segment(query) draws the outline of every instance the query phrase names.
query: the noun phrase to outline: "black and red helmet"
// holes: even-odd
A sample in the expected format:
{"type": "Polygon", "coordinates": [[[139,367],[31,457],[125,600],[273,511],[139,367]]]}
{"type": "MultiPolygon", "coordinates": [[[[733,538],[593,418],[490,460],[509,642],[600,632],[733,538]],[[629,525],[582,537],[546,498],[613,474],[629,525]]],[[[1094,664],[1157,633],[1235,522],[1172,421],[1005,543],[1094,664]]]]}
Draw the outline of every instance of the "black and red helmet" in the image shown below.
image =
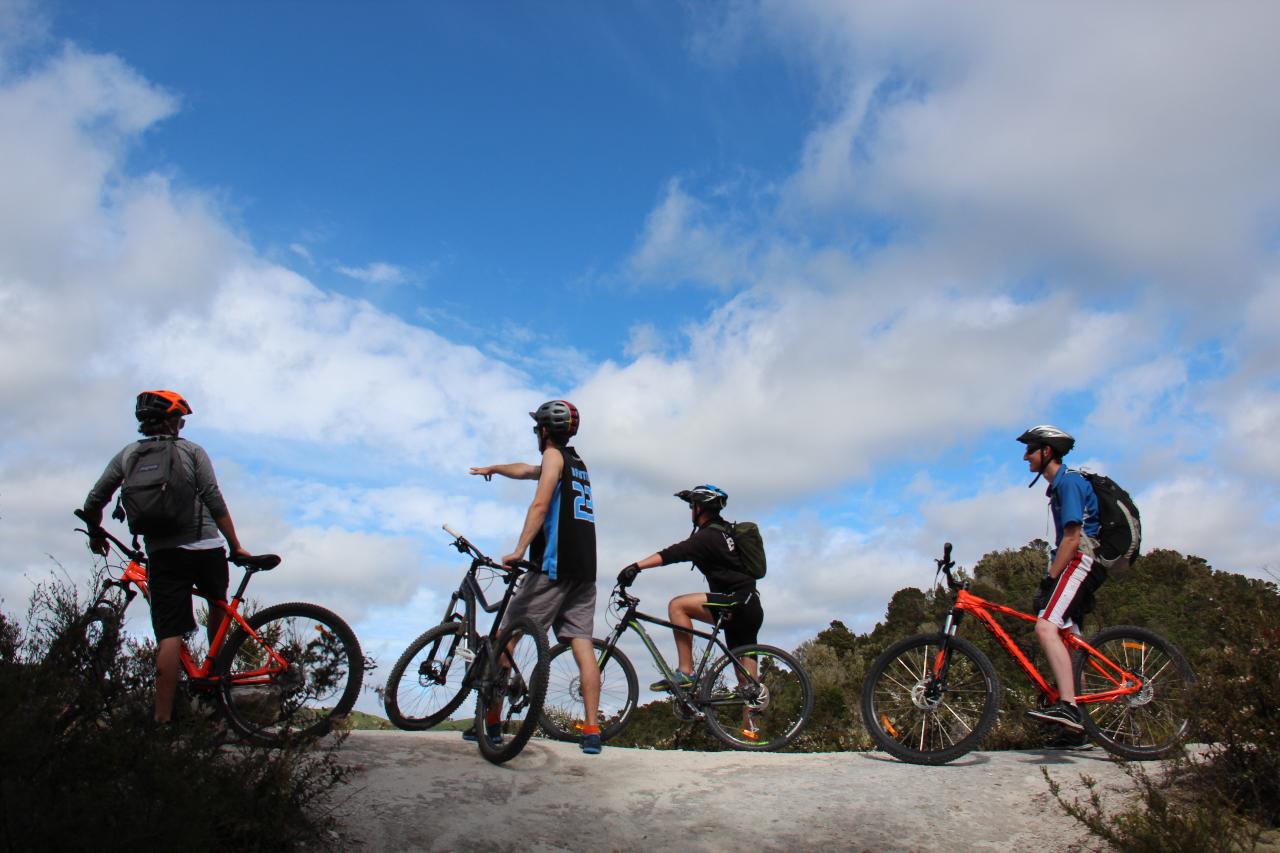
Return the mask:
{"type": "Polygon", "coordinates": [[[176,392],[169,390],[148,390],[140,393],[137,397],[135,412],[137,420],[141,422],[167,419],[173,417],[180,417],[193,414],[193,410],[184,398],[176,392]]]}
{"type": "Polygon", "coordinates": [[[534,412],[530,412],[530,417],[534,419],[537,427],[544,427],[551,433],[557,435],[572,436],[577,434],[580,423],[580,416],[576,407],[567,400],[553,400],[544,403],[534,412]]]}

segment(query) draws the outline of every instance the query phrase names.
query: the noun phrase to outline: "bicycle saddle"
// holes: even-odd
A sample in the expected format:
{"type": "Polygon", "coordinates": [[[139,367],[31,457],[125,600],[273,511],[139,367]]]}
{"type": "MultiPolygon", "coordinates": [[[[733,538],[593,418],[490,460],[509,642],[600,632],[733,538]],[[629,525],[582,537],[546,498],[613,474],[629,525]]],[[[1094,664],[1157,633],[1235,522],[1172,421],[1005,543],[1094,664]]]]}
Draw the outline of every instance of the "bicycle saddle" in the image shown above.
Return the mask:
{"type": "Polygon", "coordinates": [[[247,568],[256,571],[265,571],[273,569],[280,564],[281,560],[280,556],[273,554],[264,554],[262,555],[254,555],[243,557],[234,557],[230,558],[231,562],[240,567],[247,568]]]}

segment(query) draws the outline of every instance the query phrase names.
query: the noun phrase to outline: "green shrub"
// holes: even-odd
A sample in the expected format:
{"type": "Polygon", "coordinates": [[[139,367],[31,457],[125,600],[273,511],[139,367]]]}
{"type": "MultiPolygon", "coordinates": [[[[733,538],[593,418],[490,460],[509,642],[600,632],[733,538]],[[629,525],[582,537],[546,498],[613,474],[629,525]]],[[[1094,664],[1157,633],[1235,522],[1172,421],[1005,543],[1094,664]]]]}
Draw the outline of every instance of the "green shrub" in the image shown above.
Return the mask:
{"type": "Polygon", "coordinates": [[[99,657],[85,640],[80,614],[85,604],[68,585],[54,582],[36,589],[24,627],[0,611],[0,754],[0,850],[271,849],[332,844],[335,820],[326,805],[328,795],[349,773],[336,759],[341,737],[318,743],[290,742],[275,751],[245,747],[232,740],[219,720],[190,712],[166,727],[151,722],[152,645],[123,639],[99,657]]]}
{"type": "Polygon", "coordinates": [[[1136,797],[1109,810],[1088,779],[1089,799],[1066,801],[1051,779],[1049,788],[1064,810],[1097,836],[1121,851],[1252,851],[1267,828],[1280,827],[1280,629],[1261,630],[1253,641],[1219,646],[1202,651],[1192,703],[1198,738],[1207,744],[1166,764],[1155,777],[1134,765],[1125,769],[1136,784],[1136,797]]]}

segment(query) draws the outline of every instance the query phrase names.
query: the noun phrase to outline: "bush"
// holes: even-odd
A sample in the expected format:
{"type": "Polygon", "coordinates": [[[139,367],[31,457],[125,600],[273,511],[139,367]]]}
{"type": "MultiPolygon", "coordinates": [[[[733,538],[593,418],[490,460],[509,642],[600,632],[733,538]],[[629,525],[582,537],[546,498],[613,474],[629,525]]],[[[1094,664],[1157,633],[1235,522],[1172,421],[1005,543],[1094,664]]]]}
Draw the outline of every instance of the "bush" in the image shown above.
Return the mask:
{"type": "Polygon", "coordinates": [[[1089,779],[1090,795],[1086,801],[1065,801],[1051,779],[1049,788],[1067,813],[1082,823],[1090,832],[1122,851],[1184,850],[1235,851],[1254,849],[1266,828],[1280,827],[1280,629],[1265,630],[1254,642],[1207,649],[1200,657],[1199,681],[1193,693],[1192,712],[1197,722],[1197,737],[1209,745],[1168,763],[1157,778],[1134,766],[1126,771],[1136,784],[1137,799],[1109,811],[1089,779]]]}
{"type": "Polygon", "coordinates": [[[335,820],[325,805],[327,795],[349,775],[335,755],[341,737],[318,743],[291,742],[276,750],[250,749],[230,742],[221,722],[192,712],[166,727],[151,723],[152,645],[109,636],[99,649],[85,638],[82,602],[70,586],[56,582],[39,587],[33,597],[24,628],[0,611],[0,743],[0,850],[130,850],[163,848],[275,850],[303,843],[322,846],[332,843],[335,820]]]}

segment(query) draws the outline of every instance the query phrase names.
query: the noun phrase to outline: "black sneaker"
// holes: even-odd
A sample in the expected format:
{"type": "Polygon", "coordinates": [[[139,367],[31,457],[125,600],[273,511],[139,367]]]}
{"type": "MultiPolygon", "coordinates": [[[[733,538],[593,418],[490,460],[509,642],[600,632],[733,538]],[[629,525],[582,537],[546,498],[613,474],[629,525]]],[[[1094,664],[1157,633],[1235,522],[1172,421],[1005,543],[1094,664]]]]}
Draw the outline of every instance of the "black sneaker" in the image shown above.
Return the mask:
{"type": "Polygon", "coordinates": [[[1094,746],[1084,731],[1079,732],[1067,730],[1047,742],[1044,748],[1049,750],[1078,751],[1090,749],[1094,746]]]}
{"type": "Polygon", "coordinates": [[[1079,709],[1073,704],[1069,704],[1059,701],[1046,708],[1028,710],[1027,715],[1035,719],[1060,725],[1076,731],[1083,731],[1084,729],[1079,709]]]}

